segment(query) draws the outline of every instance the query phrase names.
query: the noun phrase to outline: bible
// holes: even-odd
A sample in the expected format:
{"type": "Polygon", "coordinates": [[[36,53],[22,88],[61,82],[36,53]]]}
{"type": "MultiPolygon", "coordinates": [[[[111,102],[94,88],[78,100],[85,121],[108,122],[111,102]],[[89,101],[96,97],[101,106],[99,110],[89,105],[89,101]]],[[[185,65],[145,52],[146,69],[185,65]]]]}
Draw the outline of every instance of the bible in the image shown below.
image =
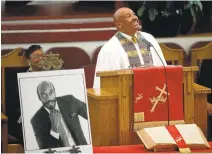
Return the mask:
{"type": "Polygon", "coordinates": [[[210,148],[210,146],[207,141],[205,137],[199,127],[195,124],[177,124],[179,125],[162,126],[149,128],[145,128],[138,131],[137,132],[138,135],[141,140],[147,149],[157,151],[168,151],[175,150],[178,148],[180,152],[189,152],[191,148],[191,150],[198,150],[210,148]]]}

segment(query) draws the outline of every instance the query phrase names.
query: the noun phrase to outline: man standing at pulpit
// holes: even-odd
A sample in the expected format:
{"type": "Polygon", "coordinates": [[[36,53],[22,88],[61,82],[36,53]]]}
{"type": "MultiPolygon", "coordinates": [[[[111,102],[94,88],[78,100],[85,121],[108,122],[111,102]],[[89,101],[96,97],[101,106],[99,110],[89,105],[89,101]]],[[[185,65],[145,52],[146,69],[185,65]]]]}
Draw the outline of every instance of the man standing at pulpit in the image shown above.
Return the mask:
{"type": "MultiPolygon", "coordinates": [[[[118,31],[101,49],[97,58],[96,71],[118,70],[123,69],[127,69],[137,67],[159,66],[166,65],[166,62],[161,49],[155,38],[150,34],[143,32],[138,31],[140,26],[138,18],[132,10],[128,8],[124,7],[117,10],[114,15],[113,20],[114,18],[114,23],[118,31]],[[148,44],[150,42],[151,46],[148,44]]],[[[94,83],[93,88],[100,88],[100,79],[95,75],[94,79],[94,83]]]]}

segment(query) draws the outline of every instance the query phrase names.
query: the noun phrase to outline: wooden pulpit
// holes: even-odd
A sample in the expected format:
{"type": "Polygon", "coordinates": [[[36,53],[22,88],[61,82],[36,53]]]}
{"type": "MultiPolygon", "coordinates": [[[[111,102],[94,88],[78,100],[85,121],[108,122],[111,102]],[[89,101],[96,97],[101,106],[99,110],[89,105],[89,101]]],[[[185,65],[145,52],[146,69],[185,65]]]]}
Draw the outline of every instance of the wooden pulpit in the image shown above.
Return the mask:
{"type": "MultiPolygon", "coordinates": [[[[132,132],[133,120],[133,70],[119,70],[117,71],[111,71],[97,72],[97,76],[100,76],[101,88],[99,89],[87,89],[88,100],[91,125],[91,129],[93,145],[96,146],[122,145],[137,144],[141,143],[138,138],[136,134],[132,132]]],[[[194,72],[198,71],[198,67],[195,66],[191,67],[183,67],[184,77],[183,81],[184,100],[184,111],[185,123],[195,123],[201,128],[205,135],[207,131],[207,95],[210,91],[210,89],[194,84],[194,72]],[[195,99],[195,93],[198,94],[195,99]]]]}

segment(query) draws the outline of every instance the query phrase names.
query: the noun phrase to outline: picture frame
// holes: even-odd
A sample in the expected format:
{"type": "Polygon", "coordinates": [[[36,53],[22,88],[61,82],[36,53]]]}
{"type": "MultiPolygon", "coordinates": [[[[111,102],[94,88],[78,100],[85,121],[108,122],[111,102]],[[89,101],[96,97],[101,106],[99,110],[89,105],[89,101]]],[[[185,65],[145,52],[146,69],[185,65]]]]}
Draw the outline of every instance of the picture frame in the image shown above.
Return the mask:
{"type": "Polygon", "coordinates": [[[24,146],[25,152],[30,152],[35,153],[39,152],[50,153],[56,152],[57,153],[92,153],[92,144],[90,123],[88,105],[84,69],[74,69],[72,70],[62,70],[50,71],[34,72],[18,73],[19,96],[20,100],[24,146]]]}

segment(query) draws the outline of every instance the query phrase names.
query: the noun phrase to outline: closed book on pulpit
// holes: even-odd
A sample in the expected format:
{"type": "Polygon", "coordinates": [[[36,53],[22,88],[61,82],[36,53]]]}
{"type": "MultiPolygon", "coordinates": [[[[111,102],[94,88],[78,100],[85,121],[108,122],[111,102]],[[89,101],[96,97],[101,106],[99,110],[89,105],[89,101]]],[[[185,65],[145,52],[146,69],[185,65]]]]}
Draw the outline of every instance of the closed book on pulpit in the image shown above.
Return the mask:
{"type": "Polygon", "coordinates": [[[210,148],[210,146],[207,141],[205,137],[199,127],[195,124],[177,124],[179,125],[162,126],[149,128],[145,128],[138,131],[137,132],[137,133],[139,137],[142,141],[147,149],[158,151],[166,151],[170,149],[171,150],[179,148],[180,151],[183,152],[183,150],[187,152],[191,149],[205,149],[210,148]]]}

